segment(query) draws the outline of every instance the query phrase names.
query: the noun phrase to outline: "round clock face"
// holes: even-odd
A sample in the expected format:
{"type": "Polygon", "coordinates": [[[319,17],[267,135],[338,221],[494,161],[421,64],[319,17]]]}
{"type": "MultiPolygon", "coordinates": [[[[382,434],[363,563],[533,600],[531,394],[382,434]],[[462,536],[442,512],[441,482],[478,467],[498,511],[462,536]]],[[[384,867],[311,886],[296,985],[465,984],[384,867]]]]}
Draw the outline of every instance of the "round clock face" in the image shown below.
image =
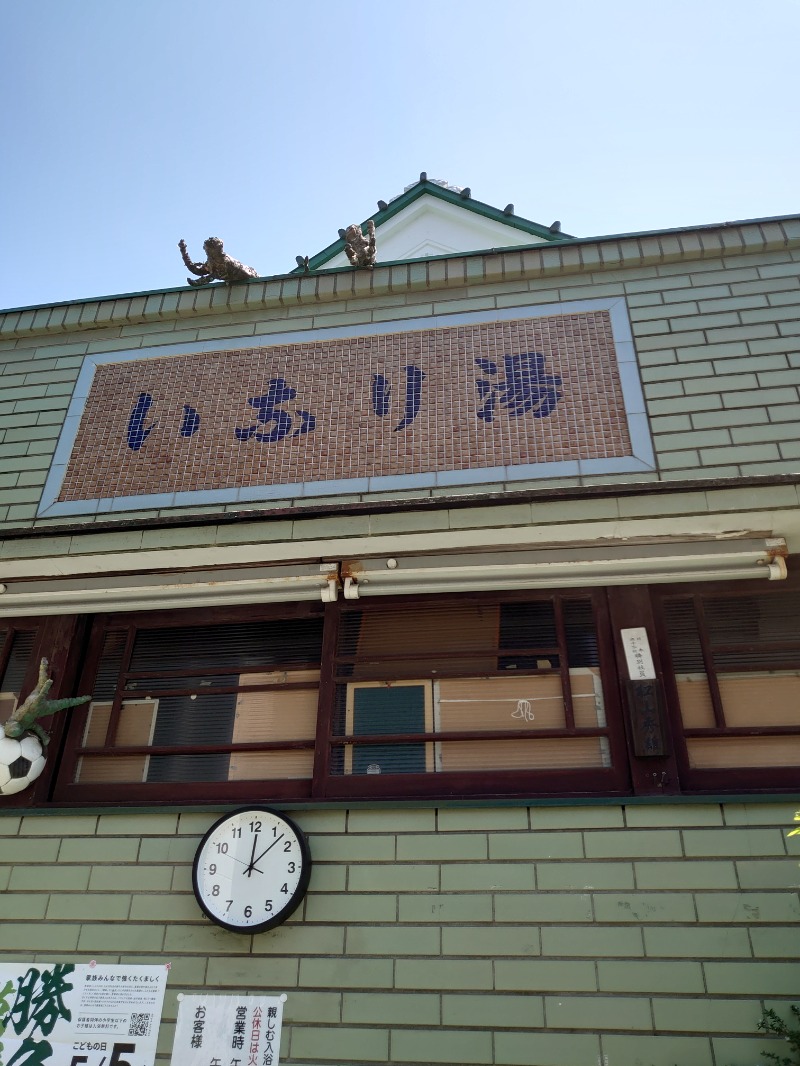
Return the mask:
{"type": "Polygon", "coordinates": [[[193,885],[198,903],[210,919],[224,928],[238,932],[259,932],[275,927],[287,919],[299,905],[307,889],[311,867],[311,858],[307,843],[301,831],[285,816],[267,807],[251,806],[225,815],[210,828],[201,842],[194,860],[193,885]]]}

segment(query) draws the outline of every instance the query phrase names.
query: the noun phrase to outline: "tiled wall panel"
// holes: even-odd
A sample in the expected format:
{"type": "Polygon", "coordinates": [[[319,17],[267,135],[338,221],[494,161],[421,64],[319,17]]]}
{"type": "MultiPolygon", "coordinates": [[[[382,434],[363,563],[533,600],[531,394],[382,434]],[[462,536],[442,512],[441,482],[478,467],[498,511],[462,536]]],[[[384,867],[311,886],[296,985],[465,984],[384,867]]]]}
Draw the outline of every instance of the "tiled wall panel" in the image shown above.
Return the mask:
{"type": "MultiPolygon", "coordinates": [[[[8,527],[32,524],[60,429],[84,354],[183,343],[203,342],[292,330],[376,322],[437,314],[444,320],[455,312],[620,296],[627,300],[658,461],[658,472],[623,475],[620,480],[671,480],[795,472],[800,450],[794,431],[800,407],[800,253],[769,238],[765,223],[752,253],[739,244],[735,254],[720,254],[724,242],[712,235],[661,238],[659,263],[641,238],[638,253],[628,254],[635,241],[443,261],[366,273],[351,272],[210,290],[184,291],[7,314],[0,322],[0,522],[8,527]],[[684,253],[696,243],[699,259],[668,262],[669,240],[679,241],[684,253]]],[[[420,489],[417,495],[449,495],[454,489],[420,489]]],[[[266,508],[296,504],[292,499],[264,501],[266,508]]],[[[587,474],[566,483],[593,483],[599,479],[587,474]]],[[[48,519],[45,526],[67,519],[48,519]]]]}
{"type": "Polygon", "coordinates": [[[648,1063],[751,1066],[768,1042],[754,1030],[765,1005],[784,1013],[797,996],[800,847],[785,836],[794,811],[791,803],[720,803],[424,809],[299,810],[293,816],[308,834],[315,865],[306,901],[287,924],[255,937],[220,930],[203,917],[191,892],[191,862],[200,837],[217,815],[166,811],[160,813],[0,815],[0,960],[171,962],[159,1059],[168,1061],[179,991],[286,991],[283,1061],[308,1066],[328,1062],[549,1064],[637,1066],[648,1063]]]}

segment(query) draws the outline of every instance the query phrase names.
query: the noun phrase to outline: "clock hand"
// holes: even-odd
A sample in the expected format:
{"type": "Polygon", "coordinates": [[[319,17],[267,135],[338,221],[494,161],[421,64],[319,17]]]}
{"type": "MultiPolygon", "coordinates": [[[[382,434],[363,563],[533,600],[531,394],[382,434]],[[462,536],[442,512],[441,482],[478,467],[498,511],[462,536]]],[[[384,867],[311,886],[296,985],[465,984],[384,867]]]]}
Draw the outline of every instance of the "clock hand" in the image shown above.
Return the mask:
{"type": "Polygon", "coordinates": [[[248,868],[250,864],[244,860],[238,859],[235,855],[230,855],[226,856],[232,859],[236,862],[248,868]]]}
{"type": "Polygon", "coordinates": [[[255,863],[254,859],[258,838],[258,834],[256,832],[251,853],[250,860],[245,872],[250,877],[252,873],[255,868],[255,863]]]}
{"type": "Polygon", "coordinates": [[[254,861],[256,863],[262,859],[267,853],[273,847],[283,838],[284,834],[282,833],[279,837],[268,846],[254,861]]]}

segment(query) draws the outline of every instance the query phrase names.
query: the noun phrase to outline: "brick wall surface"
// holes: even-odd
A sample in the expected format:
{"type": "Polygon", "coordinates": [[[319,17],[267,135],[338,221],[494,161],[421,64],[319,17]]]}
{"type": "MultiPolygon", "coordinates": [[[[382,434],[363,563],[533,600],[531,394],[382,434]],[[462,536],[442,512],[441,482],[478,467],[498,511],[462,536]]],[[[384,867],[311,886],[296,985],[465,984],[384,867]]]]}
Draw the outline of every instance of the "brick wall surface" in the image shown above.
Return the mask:
{"type": "MultiPolygon", "coordinates": [[[[373,275],[351,271],[210,290],[169,292],[10,313],[0,319],[0,518],[4,526],[32,525],[45,478],[83,357],[92,353],[183,342],[210,341],[300,329],[386,321],[435,314],[446,324],[448,314],[620,295],[628,304],[658,460],[658,473],[513,484],[513,488],[629,480],[668,480],[795,472],[800,454],[796,428],[800,407],[800,260],[795,222],[781,224],[781,240],[765,226],[741,226],[738,237],[653,237],[658,257],[645,240],[469,257],[376,270],[373,275]],[[750,229],[761,235],[750,244],[750,229]]],[[[430,489],[414,495],[453,494],[453,489],[430,489]]],[[[302,501],[275,500],[266,506],[284,506],[302,501]]]]}
{"type": "Polygon", "coordinates": [[[160,1042],[160,1059],[169,1058],[178,991],[286,991],[283,1061],[308,1066],[327,1063],[483,1063],[501,1066],[755,1066],[768,1042],[754,1030],[765,1005],[783,1011],[800,996],[796,958],[800,947],[799,847],[784,834],[795,807],[789,803],[708,803],[438,809],[299,810],[292,815],[308,834],[315,865],[306,901],[287,924],[271,932],[248,937],[219,929],[202,916],[191,891],[191,862],[200,837],[218,815],[174,811],[0,816],[0,961],[172,962],[160,1042]]]}

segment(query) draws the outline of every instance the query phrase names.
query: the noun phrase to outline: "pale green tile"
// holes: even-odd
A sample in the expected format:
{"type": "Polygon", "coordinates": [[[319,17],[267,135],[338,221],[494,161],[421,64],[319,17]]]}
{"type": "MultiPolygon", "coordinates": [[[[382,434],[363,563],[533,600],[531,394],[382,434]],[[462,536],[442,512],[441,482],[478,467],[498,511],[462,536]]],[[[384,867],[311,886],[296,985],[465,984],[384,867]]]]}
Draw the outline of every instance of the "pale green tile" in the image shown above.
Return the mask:
{"type": "Polygon", "coordinates": [[[691,1066],[712,1066],[710,1042],[707,1037],[695,1037],[664,1035],[653,1036],[641,1034],[627,1036],[615,1034],[603,1036],[603,1051],[609,1062],[615,1066],[671,1066],[691,1063],[691,1066]]]}
{"type": "Polygon", "coordinates": [[[434,994],[419,994],[403,992],[383,993],[371,993],[345,992],[342,996],[342,1021],[346,1022],[379,1025],[392,1025],[396,1024],[423,1025],[438,1024],[440,1011],[439,995],[434,994]]]}
{"type": "Polygon", "coordinates": [[[596,970],[594,961],[535,959],[518,960],[502,959],[495,963],[495,988],[499,990],[519,991],[523,990],[550,993],[557,989],[562,991],[593,992],[597,990],[596,970]]]}
{"type": "Polygon", "coordinates": [[[578,1066],[595,1066],[601,1061],[599,1036],[592,1034],[534,1032],[527,1033],[498,1032],[495,1037],[495,1063],[499,1066],[578,1066]]]}
{"type": "Polygon", "coordinates": [[[546,1027],[553,1029],[588,1029],[597,1031],[610,1030],[652,1030],[652,1024],[649,999],[615,996],[575,996],[558,995],[544,997],[546,1027]]]}
{"type": "Polygon", "coordinates": [[[544,1014],[542,997],[534,995],[472,993],[464,994],[443,995],[441,999],[442,1021],[444,1025],[461,1026],[468,1028],[485,1027],[492,1028],[531,1029],[544,1027],[544,1014]]]}
{"type": "Polygon", "coordinates": [[[437,1063],[457,1063],[461,1064],[482,1063],[489,1063],[493,1062],[492,1033],[438,1028],[429,1030],[415,1029],[400,1029],[392,1031],[392,1058],[399,1061],[430,1064],[437,1063]]]}

